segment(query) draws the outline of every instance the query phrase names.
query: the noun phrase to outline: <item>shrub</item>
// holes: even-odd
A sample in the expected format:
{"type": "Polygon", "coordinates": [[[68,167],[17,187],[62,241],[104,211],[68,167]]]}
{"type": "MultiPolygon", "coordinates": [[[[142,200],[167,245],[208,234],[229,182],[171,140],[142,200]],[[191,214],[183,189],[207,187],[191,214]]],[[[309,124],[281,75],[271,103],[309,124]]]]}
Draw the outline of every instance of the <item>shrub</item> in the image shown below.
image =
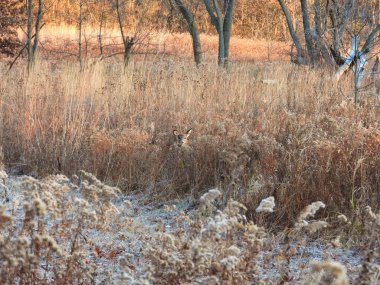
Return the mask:
{"type": "Polygon", "coordinates": [[[20,47],[20,40],[18,39],[17,30],[16,30],[21,20],[21,16],[24,9],[25,1],[21,0],[2,0],[0,7],[0,53],[2,53],[9,56],[13,56],[15,53],[17,48],[20,47]]]}

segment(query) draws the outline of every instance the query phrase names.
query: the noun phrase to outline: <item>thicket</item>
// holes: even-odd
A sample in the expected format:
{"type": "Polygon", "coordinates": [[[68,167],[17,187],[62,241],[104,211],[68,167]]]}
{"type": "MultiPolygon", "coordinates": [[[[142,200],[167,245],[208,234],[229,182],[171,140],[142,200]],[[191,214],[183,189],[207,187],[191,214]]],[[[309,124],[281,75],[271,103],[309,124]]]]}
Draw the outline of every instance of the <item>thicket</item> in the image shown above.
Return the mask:
{"type": "Polygon", "coordinates": [[[20,0],[2,0],[0,7],[0,54],[2,53],[11,56],[16,52],[16,49],[21,45],[20,41],[17,35],[17,29],[21,22],[22,18],[22,14],[24,11],[24,1],[20,0]]]}
{"type": "Polygon", "coordinates": [[[327,80],[320,71],[288,65],[256,66],[235,63],[229,71],[220,70],[211,64],[198,68],[189,63],[158,61],[154,62],[142,61],[133,62],[124,75],[120,64],[99,64],[82,72],[72,65],[42,64],[28,78],[22,68],[15,69],[3,78],[0,100],[2,126],[0,143],[4,149],[5,161],[16,174],[37,174],[41,176],[57,172],[71,175],[82,169],[88,171],[128,192],[145,191],[153,199],[164,199],[176,197],[198,197],[206,188],[219,186],[226,198],[232,197],[244,203],[251,211],[263,196],[273,195],[279,205],[273,217],[272,226],[290,224],[298,211],[314,200],[323,200],[330,211],[343,213],[361,223],[356,209],[367,204],[376,208],[379,203],[380,152],[379,107],[376,98],[361,96],[361,102],[355,105],[352,101],[351,83],[342,81],[339,85],[327,80]],[[189,138],[190,149],[173,148],[173,128],[182,131],[190,127],[194,130],[189,138]],[[267,79],[275,80],[274,84],[264,84],[267,79]]]}
{"type": "MultiPolygon", "coordinates": [[[[237,36],[251,38],[262,38],[278,40],[282,40],[289,39],[286,24],[282,14],[281,9],[277,1],[270,0],[270,1],[241,0],[237,1],[234,16],[234,29],[233,34],[237,36]]],[[[151,26],[156,30],[167,29],[173,32],[186,32],[186,27],[179,16],[177,15],[178,11],[165,0],[149,0],[149,9],[144,10],[144,17],[148,18],[151,26]]],[[[68,24],[77,25],[77,21],[79,13],[79,8],[78,1],[70,0],[59,1],[47,0],[45,6],[50,8],[48,8],[44,17],[48,23],[60,24],[64,23],[68,24]]],[[[117,20],[115,6],[115,1],[104,0],[96,1],[84,0],[84,12],[85,22],[98,25],[101,18],[109,26],[117,26],[117,20]]],[[[215,32],[204,5],[199,3],[196,12],[196,19],[201,32],[211,34],[215,32]]],[[[143,1],[133,1],[129,0],[120,2],[125,3],[128,10],[128,21],[132,27],[141,15],[141,7],[148,5],[143,1]]]]}

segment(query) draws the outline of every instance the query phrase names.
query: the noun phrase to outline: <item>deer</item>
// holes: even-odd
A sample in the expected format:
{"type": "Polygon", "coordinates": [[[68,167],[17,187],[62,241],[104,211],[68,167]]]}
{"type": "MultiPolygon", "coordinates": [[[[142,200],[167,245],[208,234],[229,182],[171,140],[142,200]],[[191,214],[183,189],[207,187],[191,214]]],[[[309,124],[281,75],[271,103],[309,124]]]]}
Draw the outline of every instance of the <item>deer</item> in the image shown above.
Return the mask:
{"type": "Polygon", "coordinates": [[[174,144],[179,147],[188,146],[189,139],[188,141],[188,139],[191,133],[192,133],[192,129],[190,127],[190,129],[185,132],[186,133],[182,133],[178,132],[175,128],[173,131],[173,134],[175,138],[175,140],[174,144]]]}

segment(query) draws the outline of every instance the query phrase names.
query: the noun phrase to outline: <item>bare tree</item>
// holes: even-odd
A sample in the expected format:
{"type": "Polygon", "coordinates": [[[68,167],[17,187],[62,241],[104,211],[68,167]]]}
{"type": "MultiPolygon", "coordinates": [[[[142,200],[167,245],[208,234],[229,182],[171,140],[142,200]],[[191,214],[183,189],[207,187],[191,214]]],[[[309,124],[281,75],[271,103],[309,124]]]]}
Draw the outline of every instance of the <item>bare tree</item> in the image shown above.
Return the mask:
{"type": "Polygon", "coordinates": [[[374,3],[369,7],[365,1],[343,0],[339,1],[335,0],[314,0],[313,7],[308,7],[308,1],[304,0],[299,0],[302,17],[304,48],[299,39],[300,35],[296,33],[291,17],[284,0],[278,0],[286,20],[289,31],[297,50],[297,63],[314,65],[325,63],[336,69],[335,78],[338,81],[347,70],[352,70],[354,74],[354,80],[355,102],[357,102],[359,90],[362,88],[362,81],[364,77],[365,66],[368,60],[366,56],[373,51],[377,49],[375,47],[379,42],[377,39],[380,33],[380,23],[376,24],[380,12],[378,3],[374,3]],[[344,55],[344,47],[351,44],[348,54],[344,55]],[[364,45],[359,41],[364,38],[364,45]],[[311,20],[314,14],[314,21],[311,20]]]}
{"type": "MultiPolygon", "coordinates": [[[[365,66],[367,62],[366,55],[373,49],[375,42],[376,37],[380,34],[380,23],[371,30],[364,43],[360,49],[359,45],[360,41],[360,36],[359,31],[353,35],[352,40],[351,48],[347,56],[348,57],[343,57],[344,63],[340,65],[335,75],[335,79],[338,81],[341,77],[347,70],[352,69],[354,73],[354,80],[355,100],[356,103],[358,99],[358,94],[364,74],[365,66]]],[[[374,65],[376,66],[376,61],[374,65]]],[[[374,69],[377,67],[372,67],[374,69]]]]}
{"type": "MultiPolygon", "coordinates": [[[[355,102],[357,102],[360,89],[362,88],[362,81],[365,75],[364,71],[368,60],[368,54],[375,50],[375,46],[379,44],[380,25],[372,14],[376,14],[380,13],[379,6],[377,5],[373,5],[375,11],[368,10],[366,5],[362,5],[353,2],[348,6],[351,14],[351,25],[346,28],[351,38],[351,48],[347,56],[343,56],[338,52],[334,52],[334,54],[338,54],[338,59],[343,61],[340,65],[335,75],[337,82],[345,72],[351,69],[354,73],[354,80],[355,102]],[[360,38],[365,38],[364,44],[360,48],[360,38]]],[[[376,60],[374,66],[372,69],[372,73],[376,66],[377,62],[376,60]]],[[[372,80],[375,77],[371,76],[372,80]]],[[[376,57],[373,55],[369,57],[376,57]]]]}
{"type": "Polygon", "coordinates": [[[302,18],[303,34],[303,40],[305,43],[305,49],[301,44],[300,35],[297,34],[293,25],[293,21],[284,0],[278,0],[286,20],[287,26],[297,52],[296,57],[292,59],[293,62],[301,64],[307,64],[309,63],[313,65],[318,61],[319,56],[323,57],[326,62],[333,62],[331,54],[328,47],[325,44],[323,38],[326,32],[326,24],[328,5],[324,6],[324,11],[322,11],[320,0],[314,0],[312,10],[308,5],[308,0],[300,0],[300,6],[302,18]],[[313,12],[314,14],[314,28],[312,27],[311,20],[313,12]]]}
{"type": "MultiPolygon", "coordinates": [[[[350,24],[352,24],[362,8],[359,6],[355,6],[355,0],[350,0],[335,1],[331,0],[322,1],[320,0],[315,0],[312,7],[308,6],[309,1],[303,0],[299,0],[302,18],[303,34],[303,40],[305,47],[301,45],[300,35],[296,33],[293,25],[293,21],[284,0],[278,0],[286,20],[290,34],[297,51],[297,63],[314,65],[318,62],[324,62],[332,66],[344,64],[346,60],[341,51],[344,47],[347,40],[354,37],[350,24]],[[314,21],[311,21],[313,15],[314,21]]],[[[361,34],[373,35],[368,38],[369,42],[374,43],[369,39],[377,35],[376,28],[372,31],[365,29],[361,30],[361,34]]],[[[366,49],[372,50],[372,46],[367,45],[366,49]]],[[[362,10],[362,15],[366,12],[362,10]]]]}
{"type": "Polygon", "coordinates": [[[124,28],[124,20],[125,12],[124,14],[125,9],[122,9],[124,5],[125,2],[120,0],[115,0],[116,6],[117,17],[120,31],[122,39],[124,50],[124,70],[128,66],[132,52],[132,49],[135,43],[135,39],[132,35],[131,37],[125,35],[124,28]]]}
{"type": "Polygon", "coordinates": [[[231,35],[233,18],[233,13],[235,4],[235,0],[212,0],[212,2],[209,0],[203,0],[212,23],[216,30],[218,34],[219,39],[218,46],[218,64],[223,65],[228,62],[229,52],[230,39],[231,35]]]}
{"type": "MultiPolygon", "coordinates": [[[[120,32],[122,39],[123,50],[124,64],[124,69],[125,71],[135,50],[136,46],[142,47],[143,45],[147,45],[151,32],[151,25],[148,21],[147,15],[149,11],[150,6],[148,2],[140,1],[134,2],[128,1],[128,6],[126,0],[108,0],[112,3],[113,7],[116,11],[117,20],[120,32]],[[126,31],[128,28],[128,32],[126,31]]],[[[109,56],[116,55],[113,54],[109,56]]]]}

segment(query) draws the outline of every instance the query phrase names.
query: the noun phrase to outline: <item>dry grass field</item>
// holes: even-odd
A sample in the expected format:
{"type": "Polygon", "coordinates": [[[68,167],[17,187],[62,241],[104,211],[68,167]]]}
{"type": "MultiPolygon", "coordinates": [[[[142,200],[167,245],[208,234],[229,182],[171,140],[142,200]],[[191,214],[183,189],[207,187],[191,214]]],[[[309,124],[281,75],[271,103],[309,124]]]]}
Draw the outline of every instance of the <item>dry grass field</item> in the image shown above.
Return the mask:
{"type": "Polygon", "coordinates": [[[336,85],[323,70],[309,70],[287,64],[270,64],[258,65],[235,63],[227,71],[209,63],[197,69],[191,62],[178,62],[168,59],[133,62],[124,75],[121,64],[95,64],[81,73],[76,64],[42,62],[29,77],[23,68],[12,69],[2,80],[1,112],[2,120],[1,131],[5,160],[20,168],[26,168],[41,175],[60,172],[71,175],[82,169],[92,173],[104,181],[111,182],[126,191],[148,191],[152,197],[190,195],[196,197],[208,187],[224,186],[226,196],[238,198],[248,206],[253,205],[269,194],[276,196],[279,207],[276,213],[278,217],[272,224],[288,224],[304,206],[315,200],[324,200],[333,211],[352,215],[360,205],[376,206],[379,201],[379,109],[377,98],[366,96],[355,108],[350,84],[336,85]],[[181,130],[193,128],[188,151],[171,148],[173,128],[181,130]],[[273,84],[262,83],[269,79],[277,81],[273,84]]]}
{"type": "MultiPolygon", "coordinates": [[[[134,52],[141,57],[147,54],[158,56],[169,56],[174,59],[183,59],[192,60],[192,46],[191,39],[189,34],[171,33],[163,31],[141,31],[137,33],[132,30],[130,36],[135,36],[137,41],[134,52]]],[[[290,43],[279,42],[263,40],[256,40],[233,37],[231,40],[231,59],[235,61],[253,62],[270,61],[289,61],[290,43]]],[[[62,24],[60,25],[51,25],[44,27],[41,31],[41,38],[42,44],[40,50],[40,56],[45,58],[66,59],[72,60],[77,54],[78,46],[78,34],[77,27],[62,24]]],[[[122,52],[122,42],[119,29],[114,28],[104,28],[102,39],[105,57],[110,55],[122,52]]],[[[84,26],[83,49],[84,56],[91,58],[99,56],[99,32],[98,27],[84,26]]],[[[217,52],[218,44],[217,36],[201,34],[201,39],[204,55],[207,60],[215,60],[217,52]]],[[[19,38],[24,40],[24,32],[19,30],[19,38]]]]}
{"type": "Polygon", "coordinates": [[[319,284],[379,284],[379,245],[380,219],[378,214],[380,199],[380,104],[372,89],[362,94],[358,103],[354,104],[352,80],[333,82],[330,70],[310,69],[283,62],[254,64],[248,60],[247,52],[234,53],[235,59],[227,69],[219,68],[211,59],[198,68],[179,51],[180,56],[153,56],[133,59],[126,71],[116,59],[88,62],[82,72],[74,60],[40,60],[29,75],[21,62],[8,72],[4,63],[0,68],[0,143],[8,176],[1,184],[4,204],[0,209],[0,233],[1,278],[9,285],[14,280],[22,284],[175,284],[319,284]],[[323,237],[331,253],[353,244],[361,249],[357,256],[361,267],[352,260],[345,267],[335,261],[320,260],[311,266],[301,247],[323,237]],[[180,147],[173,146],[173,130],[185,131],[192,128],[188,146],[180,147]],[[169,204],[160,211],[153,223],[138,215],[156,210],[163,204],[169,204]],[[180,206],[185,201],[186,213],[170,205],[180,206]],[[138,206],[128,200],[143,197],[138,206]],[[295,269],[290,266],[294,258],[300,261],[295,269]],[[258,208],[260,201],[273,196],[258,208]]]}

